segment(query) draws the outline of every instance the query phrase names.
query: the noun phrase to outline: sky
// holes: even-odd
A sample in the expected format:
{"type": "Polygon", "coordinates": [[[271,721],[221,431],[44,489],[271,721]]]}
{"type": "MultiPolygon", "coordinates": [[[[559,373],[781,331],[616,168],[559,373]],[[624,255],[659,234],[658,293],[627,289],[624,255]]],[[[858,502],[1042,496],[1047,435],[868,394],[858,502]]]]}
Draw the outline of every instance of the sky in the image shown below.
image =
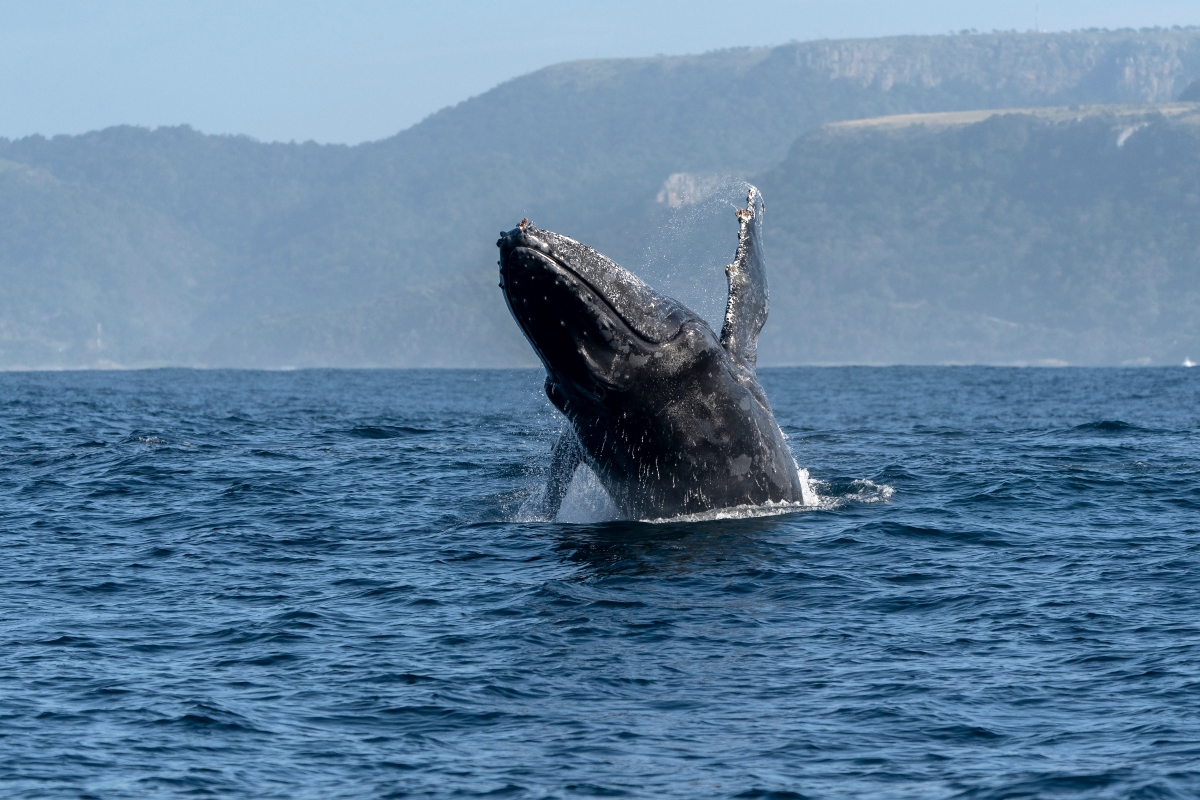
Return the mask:
{"type": "Polygon", "coordinates": [[[780,44],[796,40],[999,30],[1043,30],[1200,25],[1199,0],[1015,0],[1008,2],[948,0],[854,0],[850,2],[795,0],[556,0],[443,0],[439,2],[288,0],[177,2],[170,0],[0,0],[0,138],[78,133],[119,124],[148,126],[187,124],[207,133],[245,134],[264,141],[306,141],[352,144],[391,136],[441,108],[479,94],[508,79],[553,63],[575,59],[695,53],[730,47],[780,44]]]}

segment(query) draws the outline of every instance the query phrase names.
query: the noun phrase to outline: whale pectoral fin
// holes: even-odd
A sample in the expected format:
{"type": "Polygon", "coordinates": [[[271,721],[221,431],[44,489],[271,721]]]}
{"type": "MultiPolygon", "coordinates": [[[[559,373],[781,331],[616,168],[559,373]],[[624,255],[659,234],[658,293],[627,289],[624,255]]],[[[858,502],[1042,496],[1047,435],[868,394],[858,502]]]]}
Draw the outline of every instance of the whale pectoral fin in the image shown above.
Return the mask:
{"type": "Polygon", "coordinates": [[[729,287],[729,295],[721,337],[721,343],[732,358],[753,373],[756,364],[758,336],[768,316],[768,293],[762,249],[761,229],[765,206],[760,192],[751,185],[747,195],[747,208],[735,211],[739,224],[739,241],[734,261],[726,267],[729,287]]]}
{"type": "Polygon", "coordinates": [[[569,429],[563,431],[552,450],[549,474],[542,501],[542,515],[549,520],[553,520],[556,516],[576,470],[582,459],[581,451],[575,433],[569,429]]]}

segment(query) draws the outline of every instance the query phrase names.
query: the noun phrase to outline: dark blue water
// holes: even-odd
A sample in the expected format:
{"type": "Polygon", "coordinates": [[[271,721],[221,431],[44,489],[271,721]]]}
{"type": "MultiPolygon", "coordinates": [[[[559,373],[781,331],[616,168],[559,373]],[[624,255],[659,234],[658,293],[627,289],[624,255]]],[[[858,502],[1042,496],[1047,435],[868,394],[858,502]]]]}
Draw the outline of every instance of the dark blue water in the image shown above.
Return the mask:
{"type": "Polygon", "coordinates": [[[544,465],[556,424],[534,372],[158,372],[0,374],[0,794],[10,797],[351,797],[485,795],[512,797],[1195,797],[1200,795],[1200,370],[847,369],[766,370],[763,377],[782,424],[824,498],[822,508],[780,516],[683,524],[515,522],[544,465]]]}

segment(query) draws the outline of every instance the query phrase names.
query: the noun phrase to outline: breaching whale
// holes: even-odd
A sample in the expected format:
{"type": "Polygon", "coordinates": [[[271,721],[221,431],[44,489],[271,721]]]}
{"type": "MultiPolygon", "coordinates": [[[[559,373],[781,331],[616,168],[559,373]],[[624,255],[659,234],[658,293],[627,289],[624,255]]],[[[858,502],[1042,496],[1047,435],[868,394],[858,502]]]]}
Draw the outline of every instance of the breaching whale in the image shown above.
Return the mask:
{"type": "Polygon", "coordinates": [[[761,242],[764,203],[759,192],[751,186],[746,208],[736,210],[739,229],[735,258],[726,268],[729,290],[723,327],[719,338],[703,319],[674,299],[661,294],[597,251],[559,234],[537,228],[526,220],[499,238],[501,288],[512,315],[546,367],[545,393],[570,424],[554,447],[549,481],[544,494],[544,514],[554,517],[580,460],[590,467],[625,516],[635,519],[671,517],[742,505],[804,501],[799,471],[756,375],[757,339],[768,315],[768,296],[761,242]]]}

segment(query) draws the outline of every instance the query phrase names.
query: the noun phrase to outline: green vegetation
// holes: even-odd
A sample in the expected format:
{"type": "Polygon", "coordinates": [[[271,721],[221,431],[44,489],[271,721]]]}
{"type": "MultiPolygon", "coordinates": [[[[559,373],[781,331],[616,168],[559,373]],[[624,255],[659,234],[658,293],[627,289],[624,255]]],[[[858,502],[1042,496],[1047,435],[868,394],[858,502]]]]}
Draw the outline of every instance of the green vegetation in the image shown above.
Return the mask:
{"type": "Polygon", "coordinates": [[[1182,30],[952,36],[807,43],[679,57],[567,63],[541,70],[448,109],[389,139],[355,147],[260,143],[246,138],[207,136],[185,128],[115,128],[80,136],[0,142],[0,367],[187,364],[240,366],[529,364],[533,359],[495,290],[495,235],[524,216],[589,242],[631,266],[642,263],[667,210],[654,200],[670,175],[758,175],[768,201],[774,314],[764,338],[763,363],[845,361],[1173,360],[1196,330],[1185,310],[1195,274],[1187,179],[1198,155],[1190,121],[1153,117],[1118,149],[1087,148],[1112,131],[1106,112],[1071,112],[1081,120],[1002,116],[970,124],[820,128],[827,123],[889,114],[1172,100],[1200,75],[1200,29],[1182,30]]]}
{"type": "Polygon", "coordinates": [[[1200,352],[1200,104],[1159,107],[1062,109],[1057,113],[1003,113],[962,125],[942,114],[906,124],[832,125],[800,138],[785,161],[758,179],[776,214],[770,219],[774,312],[763,343],[763,357],[774,362],[1176,364],[1200,352]]]}

